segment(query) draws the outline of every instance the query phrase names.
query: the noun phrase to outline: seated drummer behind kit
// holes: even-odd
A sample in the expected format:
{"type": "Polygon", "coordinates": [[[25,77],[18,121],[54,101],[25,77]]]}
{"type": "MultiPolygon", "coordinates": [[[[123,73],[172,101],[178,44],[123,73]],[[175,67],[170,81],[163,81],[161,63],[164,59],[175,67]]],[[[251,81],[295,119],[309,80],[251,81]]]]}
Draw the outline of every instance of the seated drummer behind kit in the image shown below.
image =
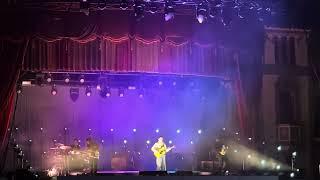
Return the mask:
{"type": "Polygon", "coordinates": [[[71,151],[79,151],[81,147],[80,146],[79,140],[76,138],[75,138],[72,145],[71,146],[71,151]]]}
{"type": "Polygon", "coordinates": [[[166,171],[166,153],[170,151],[170,150],[174,148],[174,146],[167,148],[166,144],[164,143],[163,138],[161,135],[158,139],[158,141],[152,146],[151,151],[153,151],[154,154],[156,158],[156,166],[157,166],[156,170],[159,171],[166,171]]]}
{"type": "Polygon", "coordinates": [[[96,173],[97,171],[97,165],[99,157],[99,147],[97,143],[96,142],[95,143],[93,139],[89,137],[89,138],[86,139],[86,145],[87,151],[89,155],[90,158],[89,159],[90,163],[89,161],[91,168],[91,173],[96,173]]]}

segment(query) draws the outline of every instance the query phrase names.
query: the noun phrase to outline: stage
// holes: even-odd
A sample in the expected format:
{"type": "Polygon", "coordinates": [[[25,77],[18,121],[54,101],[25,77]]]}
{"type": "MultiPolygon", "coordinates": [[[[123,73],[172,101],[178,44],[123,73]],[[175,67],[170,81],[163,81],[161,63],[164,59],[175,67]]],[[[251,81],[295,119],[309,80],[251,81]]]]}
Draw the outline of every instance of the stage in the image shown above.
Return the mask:
{"type": "Polygon", "coordinates": [[[109,177],[103,176],[62,176],[64,177],[59,177],[56,179],[61,180],[74,180],[72,179],[83,180],[89,179],[100,180],[104,179],[113,180],[119,180],[117,179],[126,180],[153,180],[163,179],[170,180],[220,180],[255,180],[259,179],[260,180],[276,180],[280,179],[279,177],[275,176],[107,176],[109,177]]]}

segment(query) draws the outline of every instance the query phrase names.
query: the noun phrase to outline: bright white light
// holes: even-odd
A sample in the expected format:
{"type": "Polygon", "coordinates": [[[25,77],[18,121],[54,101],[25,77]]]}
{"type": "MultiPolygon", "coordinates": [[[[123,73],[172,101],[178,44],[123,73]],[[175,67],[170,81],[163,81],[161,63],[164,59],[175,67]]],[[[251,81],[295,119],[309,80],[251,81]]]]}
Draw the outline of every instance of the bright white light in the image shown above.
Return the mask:
{"type": "Polygon", "coordinates": [[[295,150],[292,154],[293,157],[297,156],[297,152],[295,150]]]}
{"type": "Polygon", "coordinates": [[[67,131],[68,130],[65,126],[64,130],[67,131]]]}
{"type": "Polygon", "coordinates": [[[88,96],[91,96],[91,92],[88,92],[87,91],[86,96],[90,97],[88,96]]]}
{"type": "Polygon", "coordinates": [[[249,159],[251,159],[252,155],[251,157],[251,154],[248,154],[247,157],[249,159]]]}
{"type": "Polygon", "coordinates": [[[223,131],[227,130],[225,129],[227,128],[222,128],[223,131]]]}
{"type": "Polygon", "coordinates": [[[235,149],[234,152],[237,153],[238,151],[239,150],[235,149]]]}
{"type": "Polygon", "coordinates": [[[277,150],[280,151],[282,150],[282,146],[277,146],[277,150]]]}
{"type": "Polygon", "coordinates": [[[127,144],[127,140],[124,140],[123,143],[126,144],[127,144]]]}
{"type": "Polygon", "coordinates": [[[80,83],[84,83],[85,82],[84,78],[81,78],[80,81],[80,83]]]}
{"type": "Polygon", "coordinates": [[[52,78],[50,77],[49,78],[48,76],[47,81],[49,84],[52,80],[52,78]]]}
{"type": "Polygon", "coordinates": [[[265,160],[261,160],[261,165],[265,165],[266,161],[265,160]]]}
{"type": "Polygon", "coordinates": [[[147,140],[146,143],[149,144],[150,144],[150,140],[147,140]]]}
{"type": "Polygon", "coordinates": [[[299,170],[301,169],[296,169],[297,172],[301,171],[299,170]]]}
{"type": "Polygon", "coordinates": [[[158,82],[159,86],[163,85],[163,83],[164,82],[160,81],[158,82]]]}
{"type": "Polygon", "coordinates": [[[190,141],[190,144],[194,144],[194,142],[192,141],[190,141]]]}
{"type": "Polygon", "coordinates": [[[43,128],[41,126],[40,131],[43,131],[43,128]]]}
{"type": "Polygon", "coordinates": [[[172,142],[173,141],[169,140],[169,144],[172,144],[172,142]]]}
{"type": "Polygon", "coordinates": [[[104,140],[101,140],[101,143],[104,143],[104,140]]]}
{"type": "Polygon", "coordinates": [[[111,95],[111,93],[107,92],[106,95],[106,97],[110,97],[111,95]]]}
{"type": "Polygon", "coordinates": [[[69,83],[70,81],[70,79],[69,78],[65,78],[65,83],[69,83]]]}
{"type": "Polygon", "coordinates": [[[31,81],[22,81],[22,86],[26,86],[31,85],[31,81]]]}
{"type": "Polygon", "coordinates": [[[239,132],[237,132],[234,134],[239,135],[239,132]]]}
{"type": "Polygon", "coordinates": [[[101,85],[99,83],[96,87],[97,90],[101,90],[101,85]]]}
{"type": "Polygon", "coordinates": [[[124,95],[125,94],[121,93],[120,92],[119,97],[124,97],[124,95]]]}
{"type": "Polygon", "coordinates": [[[88,131],[91,131],[91,128],[89,128],[88,131]]]}
{"type": "Polygon", "coordinates": [[[141,155],[140,151],[139,153],[138,151],[138,155],[141,155]]]}
{"type": "Polygon", "coordinates": [[[249,137],[248,140],[251,141],[252,139],[253,138],[249,137]]]}
{"type": "Polygon", "coordinates": [[[128,90],[135,90],[137,88],[134,86],[128,86],[128,90]]]}
{"type": "Polygon", "coordinates": [[[180,129],[177,129],[176,132],[177,133],[179,134],[181,131],[180,129]]]}
{"type": "Polygon", "coordinates": [[[279,165],[277,165],[276,168],[278,170],[280,170],[281,166],[279,165]]]}
{"type": "Polygon", "coordinates": [[[138,131],[134,128],[133,131],[134,132],[138,131]]]}
{"type": "Polygon", "coordinates": [[[155,132],[158,133],[159,133],[159,129],[156,129],[155,132]]]}
{"type": "Polygon", "coordinates": [[[111,128],[110,131],[113,132],[114,130],[115,129],[111,128]]]}
{"type": "Polygon", "coordinates": [[[200,24],[203,23],[203,22],[205,18],[202,14],[199,14],[197,17],[197,19],[200,24]]]}
{"type": "Polygon", "coordinates": [[[295,177],[295,173],[293,172],[291,172],[290,175],[291,178],[294,178],[295,177]]]}
{"type": "Polygon", "coordinates": [[[201,134],[202,132],[202,130],[200,128],[198,131],[198,134],[201,134]]]}

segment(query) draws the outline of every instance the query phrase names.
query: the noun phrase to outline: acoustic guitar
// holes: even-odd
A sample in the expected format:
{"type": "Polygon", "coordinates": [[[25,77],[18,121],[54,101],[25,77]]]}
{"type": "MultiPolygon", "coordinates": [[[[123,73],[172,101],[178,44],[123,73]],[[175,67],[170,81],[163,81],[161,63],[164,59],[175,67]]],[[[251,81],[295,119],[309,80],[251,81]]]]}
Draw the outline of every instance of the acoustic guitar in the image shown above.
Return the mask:
{"type": "Polygon", "coordinates": [[[163,146],[161,147],[156,149],[155,153],[154,151],[154,156],[157,158],[159,158],[163,156],[168,152],[174,148],[176,147],[174,146],[166,148],[167,147],[163,146]]]}

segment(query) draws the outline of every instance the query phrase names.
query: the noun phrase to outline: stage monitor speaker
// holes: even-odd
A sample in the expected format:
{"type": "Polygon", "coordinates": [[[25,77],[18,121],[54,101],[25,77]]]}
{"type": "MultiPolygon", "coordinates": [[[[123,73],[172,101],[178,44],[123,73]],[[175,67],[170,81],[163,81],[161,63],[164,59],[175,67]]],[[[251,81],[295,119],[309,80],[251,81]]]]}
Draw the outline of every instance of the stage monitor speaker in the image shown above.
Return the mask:
{"type": "Polygon", "coordinates": [[[141,171],[140,170],[139,175],[144,176],[164,176],[168,175],[167,171],[141,171]]]}

